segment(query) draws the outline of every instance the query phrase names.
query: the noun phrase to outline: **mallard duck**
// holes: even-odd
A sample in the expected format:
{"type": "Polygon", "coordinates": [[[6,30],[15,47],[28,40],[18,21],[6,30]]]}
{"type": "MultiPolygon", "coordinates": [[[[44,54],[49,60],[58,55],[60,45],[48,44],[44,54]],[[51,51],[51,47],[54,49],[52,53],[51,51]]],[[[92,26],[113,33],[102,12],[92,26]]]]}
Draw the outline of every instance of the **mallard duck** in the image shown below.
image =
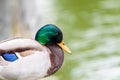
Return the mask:
{"type": "Polygon", "coordinates": [[[61,66],[63,62],[64,58],[63,50],[64,50],[69,53],[71,53],[71,51],[67,47],[64,42],[63,40],[63,36],[62,32],[59,28],[52,24],[47,24],[39,29],[36,34],[35,39],[30,39],[19,37],[6,40],[0,42],[0,76],[6,80],[35,80],[41,78],[46,77],[56,72],[61,66]]]}

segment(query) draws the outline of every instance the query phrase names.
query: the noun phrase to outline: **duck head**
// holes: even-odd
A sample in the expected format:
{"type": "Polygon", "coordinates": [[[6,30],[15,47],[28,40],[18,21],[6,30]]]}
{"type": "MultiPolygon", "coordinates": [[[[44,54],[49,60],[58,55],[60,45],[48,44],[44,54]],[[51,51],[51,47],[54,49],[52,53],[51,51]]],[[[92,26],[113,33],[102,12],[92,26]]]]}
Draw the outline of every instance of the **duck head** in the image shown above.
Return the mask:
{"type": "Polygon", "coordinates": [[[56,44],[62,48],[64,50],[69,53],[71,53],[71,52],[67,46],[65,44],[63,39],[63,35],[61,30],[56,26],[52,24],[48,24],[44,26],[38,30],[36,34],[35,39],[37,41],[41,44],[46,45],[51,45],[56,44]]]}

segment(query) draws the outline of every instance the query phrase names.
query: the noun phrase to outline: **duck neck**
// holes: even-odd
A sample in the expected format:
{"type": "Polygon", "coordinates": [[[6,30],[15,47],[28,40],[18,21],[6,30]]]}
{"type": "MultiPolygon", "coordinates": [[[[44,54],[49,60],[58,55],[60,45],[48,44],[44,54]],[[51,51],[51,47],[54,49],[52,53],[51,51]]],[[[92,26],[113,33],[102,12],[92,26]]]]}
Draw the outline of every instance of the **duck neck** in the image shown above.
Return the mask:
{"type": "Polygon", "coordinates": [[[48,76],[56,72],[62,65],[64,58],[63,50],[57,45],[45,45],[50,49],[51,53],[50,56],[51,66],[47,73],[48,75],[46,76],[48,76]]]}

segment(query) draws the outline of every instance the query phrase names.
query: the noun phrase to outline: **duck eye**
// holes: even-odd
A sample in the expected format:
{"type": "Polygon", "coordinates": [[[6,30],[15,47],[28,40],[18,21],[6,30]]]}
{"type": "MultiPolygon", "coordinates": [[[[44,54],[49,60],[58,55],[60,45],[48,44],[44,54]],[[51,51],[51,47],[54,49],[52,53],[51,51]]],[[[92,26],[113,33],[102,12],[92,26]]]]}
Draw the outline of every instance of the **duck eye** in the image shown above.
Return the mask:
{"type": "Polygon", "coordinates": [[[8,53],[4,53],[0,56],[2,56],[4,60],[11,62],[12,62],[18,59],[17,55],[13,52],[6,52],[8,53]]]}

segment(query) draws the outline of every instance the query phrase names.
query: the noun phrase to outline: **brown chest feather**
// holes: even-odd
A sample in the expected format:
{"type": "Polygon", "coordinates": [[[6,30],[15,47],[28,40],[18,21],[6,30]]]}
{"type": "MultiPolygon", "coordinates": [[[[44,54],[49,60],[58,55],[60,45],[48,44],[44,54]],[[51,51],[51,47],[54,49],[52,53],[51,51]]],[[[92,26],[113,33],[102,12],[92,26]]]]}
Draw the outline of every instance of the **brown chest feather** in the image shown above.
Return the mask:
{"type": "Polygon", "coordinates": [[[52,53],[50,55],[51,65],[52,65],[48,71],[48,75],[47,76],[52,74],[56,72],[62,65],[64,58],[63,50],[58,46],[56,45],[49,46],[51,45],[47,45],[47,46],[50,50],[52,53]]]}

